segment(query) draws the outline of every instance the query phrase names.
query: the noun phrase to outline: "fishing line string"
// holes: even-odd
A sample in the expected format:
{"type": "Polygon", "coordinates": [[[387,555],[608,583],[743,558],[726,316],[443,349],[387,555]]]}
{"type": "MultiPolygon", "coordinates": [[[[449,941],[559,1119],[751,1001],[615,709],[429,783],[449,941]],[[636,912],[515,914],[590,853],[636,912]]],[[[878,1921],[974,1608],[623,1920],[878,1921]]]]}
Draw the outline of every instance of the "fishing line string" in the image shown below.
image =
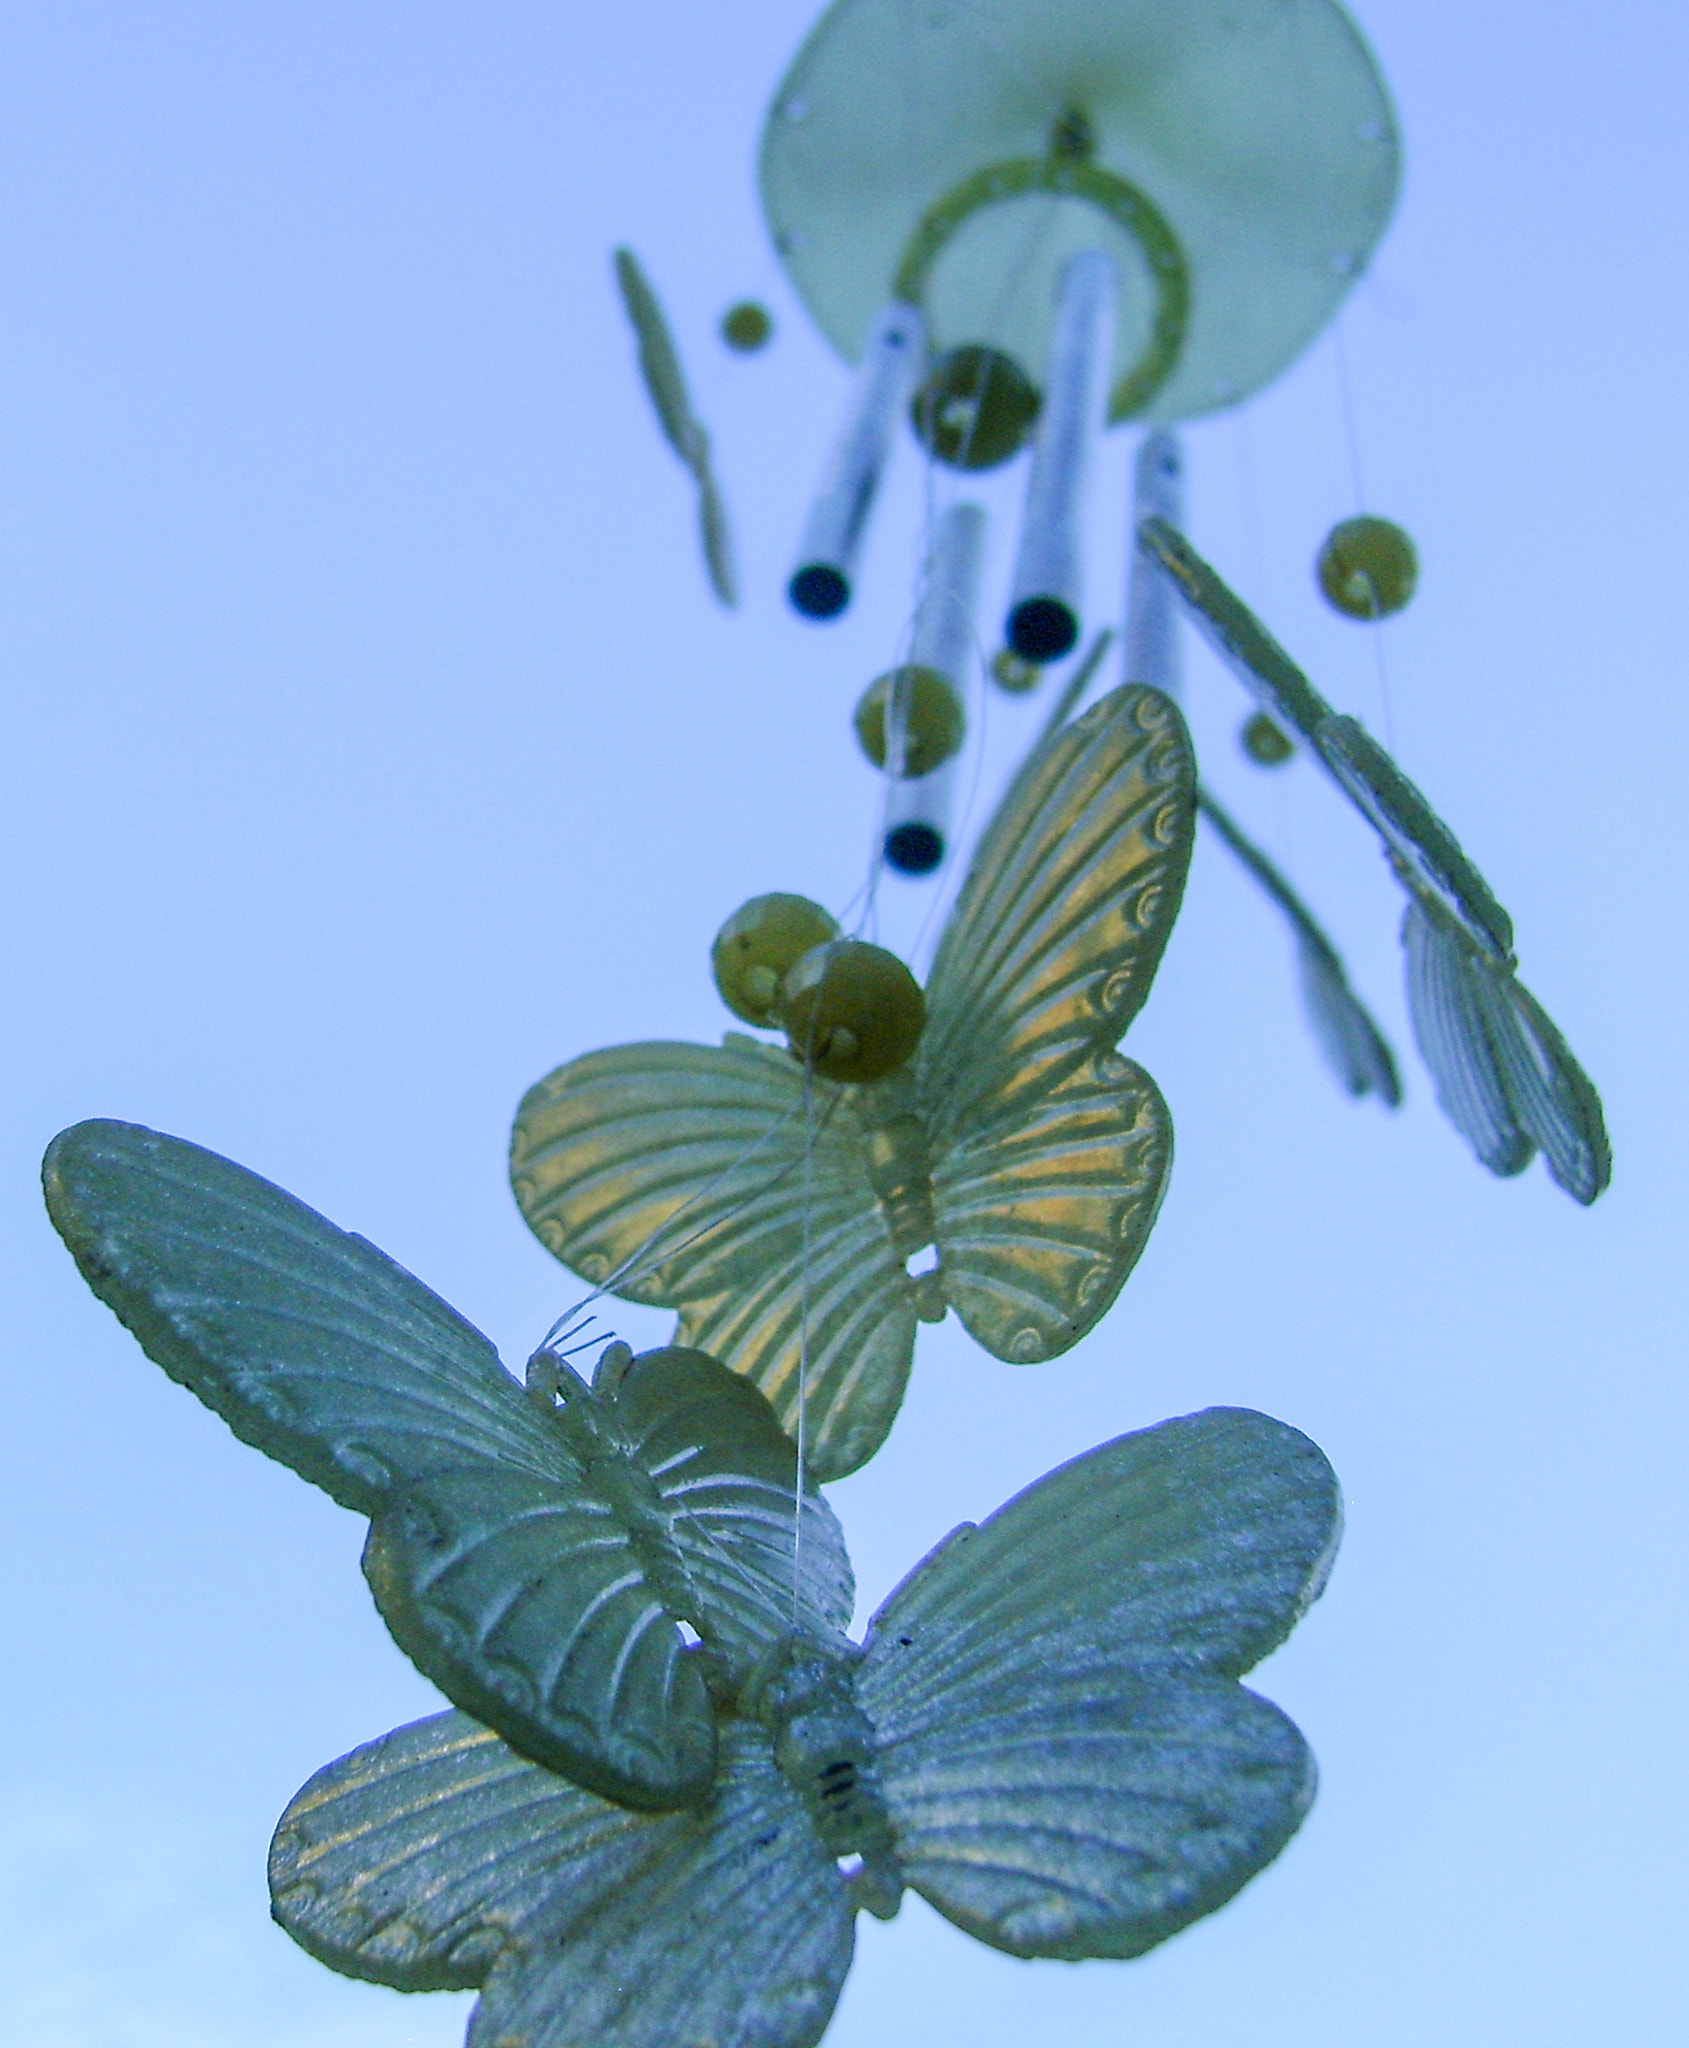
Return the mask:
{"type": "MultiPolygon", "coordinates": [[[[1366,513],[1366,502],[1358,426],[1344,332],[1344,312],[1338,312],[1331,325],[1333,350],[1356,516],[1366,513]]],[[[1384,620],[1378,608],[1375,591],[1369,635],[1372,642],[1377,673],[1382,723],[1387,746],[1393,755],[1396,748],[1393,726],[1393,705],[1384,639],[1384,620]]]]}

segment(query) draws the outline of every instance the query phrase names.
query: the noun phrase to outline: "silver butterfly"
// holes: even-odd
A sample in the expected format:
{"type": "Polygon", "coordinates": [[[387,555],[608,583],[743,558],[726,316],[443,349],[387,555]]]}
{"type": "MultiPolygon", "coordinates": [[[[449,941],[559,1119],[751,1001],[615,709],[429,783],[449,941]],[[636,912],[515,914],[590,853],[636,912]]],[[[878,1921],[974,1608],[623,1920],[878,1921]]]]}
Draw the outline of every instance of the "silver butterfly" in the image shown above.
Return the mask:
{"type": "Polygon", "coordinates": [[[95,1122],[62,1134],[45,1163],[49,1207],[85,1275],[160,1362],[251,1440],[373,1519],[366,1569],[394,1633],[460,1709],[400,1730],[319,1773],[284,1814],[270,1856],[275,1916],[311,1952],[340,1970],[407,1989],[481,1986],[472,2048],[806,2047],[823,2032],[850,1961],[854,1912],[893,1913],[906,1885],[990,1945],[1024,1956],[1135,1956],[1224,1901],[1288,1841],[1313,1795],[1313,1761],[1292,1723],[1236,1680],[1281,1641],[1322,1586],[1337,1542],[1340,1503],[1329,1465],[1307,1438],[1251,1411],[1214,1410],[1109,1442],[1045,1477],[985,1522],[955,1530],[882,1606],[859,1649],[842,1636],[853,1587],[837,1524],[810,1485],[796,1542],[797,1455],[765,1399],[744,1379],[696,1352],[607,1350],[590,1390],[544,1353],[528,1390],[503,1371],[486,1340],[400,1267],[256,1176],[199,1148],[127,1125],[95,1122]]]}

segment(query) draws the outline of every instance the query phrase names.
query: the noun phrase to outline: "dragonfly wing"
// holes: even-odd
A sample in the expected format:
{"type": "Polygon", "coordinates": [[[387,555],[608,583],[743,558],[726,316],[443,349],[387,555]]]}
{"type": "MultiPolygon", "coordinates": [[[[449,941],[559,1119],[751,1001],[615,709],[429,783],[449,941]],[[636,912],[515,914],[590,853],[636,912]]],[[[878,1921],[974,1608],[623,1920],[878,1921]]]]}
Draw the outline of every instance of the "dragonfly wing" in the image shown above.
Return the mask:
{"type": "Polygon", "coordinates": [[[736,1037],[722,1048],[660,1043],[612,1048],[571,1062],[528,1091],[512,1139],[512,1181],[522,1213],[550,1250],[595,1285],[681,1311],[676,1341],[719,1357],[762,1389],[788,1431],[795,1435],[800,1367],[807,1351],[808,1459],[817,1478],[831,1479],[859,1465],[881,1441],[901,1399],[913,1343],[914,1295],[872,1188],[862,1132],[846,1092],[816,1079],[807,1098],[801,1069],[781,1051],[736,1037]]]}
{"type": "Polygon", "coordinates": [[[1388,1106],[1397,1107],[1401,1100],[1401,1086],[1392,1050],[1366,1008],[1352,990],[1337,954],[1298,936],[1297,956],[1304,1007],[1311,1027],[1329,1065],[1347,1091],[1356,1098],[1375,1092],[1388,1106]]]}
{"type": "Polygon", "coordinates": [[[559,1452],[552,1433],[481,1334],[402,1267],[270,1183],[208,1150],[132,1125],[96,1120],[55,1138],[42,1169],[49,1211],[93,1291],[119,1315],[154,1360],[224,1418],[237,1435],[322,1487],[343,1505],[370,1515],[404,1482],[487,1458],[535,1476],[556,1476],[559,1452]]]}
{"type": "Polygon", "coordinates": [[[272,1911],[279,1924],[316,1958],[343,1973],[409,1991],[475,1988],[559,1890],[585,1905],[627,1884],[691,1826],[686,1818],[638,1814],[610,1804],[516,1754],[489,1730],[460,1712],[447,1712],[401,1728],[320,1770],[295,1796],[278,1825],[268,1858],[272,1911]]]}
{"type": "Polygon", "coordinates": [[[1102,1051],[1068,1071],[1007,1121],[967,1132],[937,1156],[933,1172],[940,1285],[975,1339],[996,1357],[1019,1363],[1040,1362],[1067,1350],[1106,1314],[1144,1247],[1160,1205],[1172,1159],[1172,1120],[1148,1073],[1113,1051],[1102,1051]]]}
{"type": "Polygon", "coordinates": [[[813,2048],[831,2017],[853,1953],[853,1913],[847,1885],[771,1756],[767,1734],[757,1724],[737,1719],[723,1727],[722,1769],[710,1807],[676,1826],[657,1855],[626,1883],[583,1900],[559,1891],[492,1970],[470,2028],[467,2048],[605,2048],[672,2048],[675,2043],[711,2043],[713,2048],[813,2048]]]}
{"type": "Polygon", "coordinates": [[[675,345],[662,306],[632,251],[621,247],[614,252],[614,267],[625,310],[636,335],[641,374],[665,437],[686,465],[697,474],[702,460],[703,432],[693,413],[675,345]]]}
{"type": "Polygon", "coordinates": [[[1492,974],[1492,994],[1498,1010],[1504,1009],[1512,1030],[1496,1034],[1509,1090],[1557,1185],[1587,1206],[1608,1186],[1611,1176],[1611,1153],[1600,1097],[1553,1022],[1516,977],[1492,974]]]}
{"type": "Polygon", "coordinates": [[[1608,1185],[1612,1163],[1599,1097],[1551,1020],[1511,972],[1480,954],[1451,922],[1417,900],[1410,902],[1403,923],[1409,1005],[1417,1042],[1434,1078],[1439,1103],[1486,1167],[1504,1178],[1522,1171],[1540,1146],[1556,1183],[1587,1205],[1608,1185]]]}
{"type": "Polygon", "coordinates": [[[731,608],[738,605],[738,585],[731,525],[717,479],[706,459],[698,478],[700,535],[707,568],[714,593],[724,606],[731,608]]]}
{"type": "Polygon", "coordinates": [[[958,1924],[1011,1953],[1068,1957],[1136,1954],[1228,1898],[1293,1832],[1313,1793],[1312,1763],[1294,1727],[1232,1681],[1280,1641],[1324,1584],[1338,1534],[1337,1484],[1319,1450],[1298,1433],[1250,1411],[1212,1410],[1107,1443],[1037,1482],[977,1528],[964,1525],[914,1570],[873,1619],[857,1689],[879,1738],[878,1770],[906,1879],[958,1924]]]}
{"type": "Polygon", "coordinates": [[[1474,945],[1500,961],[1510,956],[1513,940],[1511,920],[1448,828],[1390,756],[1354,718],[1331,713],[1321,721],[1312,738],[1327,770],[1382,838],[1403,873],[1428,894],[1468,933],[1474,945]]]}
{"type": "Polygon", "coordinates": [[[1157,691],[1133,684],[1115,691],[1042,742],[987,828],[944,934],[927,989],[928,1019],[917,1058],[920,1107],[935,1156],[946,1146],[1039,1101],[1062,1073],[1115,1044],[1145,999],[1179,908],[1194,835],[1195,774],[1188,736],[1176,707],[1157,691]]]}

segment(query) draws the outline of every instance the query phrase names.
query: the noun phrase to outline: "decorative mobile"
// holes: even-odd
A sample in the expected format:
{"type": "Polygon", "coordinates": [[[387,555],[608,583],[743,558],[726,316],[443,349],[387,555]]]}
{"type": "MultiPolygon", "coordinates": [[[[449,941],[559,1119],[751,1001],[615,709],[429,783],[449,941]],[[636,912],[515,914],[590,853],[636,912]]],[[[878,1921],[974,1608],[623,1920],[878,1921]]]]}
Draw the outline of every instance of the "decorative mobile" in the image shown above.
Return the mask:
{"type": "MultiPolygon", "coordinates": [[[[527,1092],[512,1132],[511,1180],[528,1225],[591,1289],[678,1310],[674,1345],[638,1356],[565,1315],[515,1380],[480,1333],[374,1247],[215,1153],[123,1123],[79,1124],[48,1151],[47,1206],[87,1280],[159,1363],[252,1443],[371,1519],[363,1569],[393,1638],[454,1706],[329,1765],[290,1804],[271,1849],[275,1917],[325,1963],[402,1989],[482,1988],[470,2041],[508,2048],[652,2048],[684,2037],[736,2048],[809,2048],[825,2029],[850,1962],[855,1911],[891,1916],[908,1886],[977,1938],[1017,1956],[1134,1957],[1224,1902],[1289,1840],[1312,1796],[1312,1762],[1296,1728],[1238,1682],[1318,1596],[1338,1541],[1337,1483],[1309,1440],[1253,1412],[1216,1409],[1099,1445],[933,1550],[851,1643],[852,1570],[820,1483],[857,1469],[882,1443],[902,1402],[917,1326],[949,1311],[998,1359],[1049,1361],[1098,1325],[1145,1247],[1170,1171],[1171,1119],[1153,1080],[1115,1048],[1146,998],[1179,909],[1199,814],[1287,919],[1314,1035],[1346,1090],[1400,1101],[1396,1059],[1299,891],[1200,782],[1177,697],[1181,608],[1253,693],[1243,749],[1262,768],[1314,759],[1375,829],[1401,887],[1412,1025],[1445,1110],[1491,1172],[1517,1174],[1539,1150],[1558,1185],[1589,1203],[1611,1173],[1599,1098],[1516,971],[1511,922],[1443,822],[1362,725],[1335,710],[1184,536],[1178,421],[1236,404],[1274,379],[1330,321],[1387,224],[1400,176],[1394,116],[1366,46],[1332,0],[837,0],[776,90],[760,148],[763,205],[795,290],[856,377],[798,545],[787,597],[816,622],[851,605],[870,515],[903,421],[937,478],[1030,459],[1001,632],[980,635],[986,509],[934,493],[906,631],[855,707],[857,740],[886,781],[861,929],[794,893],[759,895],[721,926],[710,964],[732,1014],[785,1040],[631,1044],[575,1057],[527,1092]],[[943,869],[975,677],[1025,695],[1081,642],[1086,494],[1108,425],[1137,419],[1122,685],[1080,709],[1115,634],[1096,631],[976,845],[924,987],[871,930],[879,876],[943,869]],[[590,1384],[569,1361],[602,1345],[590,1384]]],[[[695,481],[706,570],[723,604],[738,601],[727,516],[666,318],[626,248],[614,267],[659,426],[695,481]]],[[[1334,527],[1315,570],[1330,604],[1373,627],[1412,598],[1419,565],[1405,533],[1370,515],[1334,527]]],[[[768,310],[747,299],[721,317],[721,342],[753,354],[774,332],[768,310]]]]}

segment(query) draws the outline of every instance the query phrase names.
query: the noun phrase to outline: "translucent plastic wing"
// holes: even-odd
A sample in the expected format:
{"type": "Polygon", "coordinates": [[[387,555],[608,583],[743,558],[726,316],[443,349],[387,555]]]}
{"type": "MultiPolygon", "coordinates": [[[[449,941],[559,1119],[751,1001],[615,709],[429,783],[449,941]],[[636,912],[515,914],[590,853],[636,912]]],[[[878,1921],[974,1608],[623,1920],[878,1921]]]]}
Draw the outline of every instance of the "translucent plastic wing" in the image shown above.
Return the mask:
{"type": "Polygon", "coordinates": [[[1520,1173],[1540,1147],[1553,1180],[1581,1203],[1592,1203],[1611,1179],[1611,1156],[1599,1097],[1549,1018],[1512,973],[1480,952],[1436,909],[1413,900],[1405,913],[1403,929],[1410,1011],[1418,1044],[1435,1081],[1440,1105],[1488,1169],[1502,1177],[1520,1173]]]}
{"type": "Polygon", "coordinates": [[[802,1624],[820,1637],[847,1627],[854,1598],[851,1574],[837,1522],[809,1481],[801,1557],[793,1554],[797,1451],[766,1403],[749,1384],[700,1352],[668,1349],[632,1359],[607,1353],[592,1395],[566,1377],[555,1420],[576,1448],[585,1482],[571,1489],[482,1465],[420,1481],[374,1521],[365,1570],[395,1638],[456,1702],[579,1782],[630,1805],[659,1809],[701,1794],[714,1758],[713,1738],[688,1745],[684,1780],[653,1733],[654,1708],[691,1683],[698,1659],[676,1654],[675,1620],[688,1621],[703,1638],[706,1675],[729,1694],[793,1624],[794,1587],[802,1624]],[[538,1701],[547,1721],[579,1723],[575,1755],[556,1756],[530,1724],[538,1701]]]}
{"type": "Polygon", "coordinates": [[[612,1048],[567,1063],[529,1090],[518,1110],[511,1147],[511,1179],[522,1214],[549,1249],[588,1281],[629,1298],[679,1309],[679,1340],[710,1351],[749,1376],[795,1433],[802,1331],[807,1323],[807,1446],[810,1468],[823,1480],[853,1469],[881,1442],[902,1398],[912,1352],[916,1295],[882,1217],[867,1140],[849,1091],[812,1079],[807,1104],[802,1070],[787,1054],[734,1034],[722,1049],[663,1042],[612,1048]]]}
{"type": "Polygon", "coordinates": [[[1139,548],[1164,571],[1197,629],[1271,716],[1312,742],[1319,725],[1333,709],[1283,648],[1173,524],[1154,513],[1139,522],[1139,548]]]}
{"type": "Polygon", "coordinates": [[[945,930],[928,987],[928,1023],[915,1061],[919,1108],[930,1152],[940,1289],[978,1340],[996,1355],[1027,1363],[1065,1350],[1107,1311],[1142,1248],[1159,1206],[1171,1157],[1171,1120],[1150,1076],[1111,1050],[1145,1000],[1181,900],[1194,829],[1194,766],[1181,716],[1161,693],[1135,685],[1117,690],[1041,743],[987,829],[945,930]]]}
{"type": "Polygon", "coordinates": [[[712,587],[722,604],[731,608],[738,604],[738,585],[731,529],[724,501],[712,471],[707,466],[699,479],[699,513],[701,542],[712,587]]]}
{"type": "Polygon", "coordinates": [[[823,2032],[850,1964],[853,1937],[848,1888],[770,1756],[767,1734],[755,1723],[733,1720],[723,1731],[721,1776],[707,1811],[654,1817],[622,1811],[526,1762],[464,1716],[449,1713],[403,1728],[320,1771],[289,1804],[272,1845],[270,1875],[275,1918],[316,1957],[343,1972],[410,1990],[483,1987],[468,2036],[471,2047],[664,2048],[680,2040],[733,2048],[809,2048],[823,2032]]]}
{"type": "Polygon", "coordinates": [[[615,272],[625,308],[637,339],[641,373],[663,433],[694,478],[699,494],[700,538],[713,590],[724,606],[736,606],[738,598],[728,515],[711,465],[709,435],[694,413],[675,345],[659,301],[631,250],[622,247],[614,253],[615,272]]]}
{"type": "Polygon", "coordinates": [[[1067,1957],[1137,1954],[1225,1900],[1290,1838],[1313,1794],[1313,1764],[1296,1729],[1234,1680],[1280,1642],[1322,1587],[1339,1537],[1340,1506],[1335,1479],[1319,1450],[1297,1432],[1250,1411],[1216,1409],[1115,1440],[1044,1477],[977,1528],[965,1525],[916,1568],[873,1618],[857,1688],[879,1737],[878,1772],[906,1880],[966,1931],[1014,1954],[1067,1957]]]}
{"type": "Polygon", "coordinates": [[[1397,1107],[1403,1097],[1392,1049],[1349,984],[1340,959],[1332,949],[1301,940],[1298,945],[1298,965],[1305,1012],[1328,1064],[1348,1093],[1358,1098],[1375,1092],[1388,1107],[1397,1107]]]}
{"type": "Polygon", "coordinates": [[[917,1056],[921,1108],[935,1147],[962,1131],[1008,1120],[1089,1056],[1114,1046],[1145,1000],[1178,911],[1194,833],[1195,775],[1188,737],[1176,706],[1156,690],[1127,684],[1042,742],[981,839],[940,944],[927,987],[928,1019],[917,1056]]]}
{"type": "Polygon", "coordinates": [[[1304,735],[1331,776],[1379,833],[1397,876],[1415,903],[1404,926],[1415,1034],[1436,1079],[1439,1102],[1488,1167],[1502,1176],[1518,1173],[1540,1146],[1555,1181],[1582,1202],[1592,1202],[1608,1183],[1611,1165],[1599,1098],[1552,1023],[1514,977],[1512,922],[1448,829],[1413,783],[1354,719],[1336,714],[1254,616],[1166,520],[1151,516],[1138,526],[1139,546],[1169,577],[1198,626],[1268,710],[1304,735]]]}
{"type": "Polygon", "coordinates": [[[1502,959],[1510,954],[1512,923],[1451,832],[1389,756],[1353,718],[1338,715],[1256,617],[1168,521],[1153,515],[1139,525],[1140,546],[1163,568],[1200,631],[1268,712],[1304,736],[1339,786],[1379,833],[1395,860],[1467,930],[1475,944],[1502,959]]]}
{"type": "Polygon", "coordinates": [[[1418,889],[1434,898],[1468,935],[1473,944],[1497,961],[1509,961],[1513,942],[1512,921],[1418,789],[1354,719],[1334,714],[1323,720],[1313,736],[1318,754],[1343,789],[1376,829],[1393,856],[1418,889]]]}
{"type": "MultiPolygon", "coordinates": [[[[402,1268],[265,1181],[213,1153],[134,1126],[92,1122],[55,1139],[44,1168],[49,1209],[91,1286],[134,1331],[149,1354],[253,1443],[373,1519],[365,1569],[394,1636],[430,1678],[531,1756],[635,1807],[665,1807],[704,1796],[715,1762],[714,1718],[701,1657],[686,1652],[676,1622],[688,1619],[730,1669],[743,1668],[790,1621],[791,1543],[770,1521],[776,1473],[792,1501],[796,1458],[773,1418],[724,1367],[670,1353],[639,1362],[602,1398],[575,1381],[563,1409],[544,1407],[505,1373],[489,1343],[402,1268]]],[[[831,1512],[811,1496],[801,1602],[809,1624],[825,1635],[849,1612],[848,1569],[831,1512]]]]}
{"type": "Polygon", "coordinates": [[[1350,1094],[1359,1097],[1374,1091],[1391,1108],[1400,1105],[1401,1089],[1394,1056],[1387,1040],[1350,986],[1342,959],[1299,895],[1261,848],[1253,843],[1207,789],[1201,789],[1198,798],[1201,813],[1288,920],[1296,937],[1298,964],[1305,1009],[1316,1038],[1332,1070],[1350,1094]]]}
{"type": "Polygon", "coordinates": [[[659,301],[631,249],[619,248],[614,253],[615,274],[638,345],[640,370],[663,433],[679,457],[697,475],[704,460],[707,438],[693,411],[675,345],[659,301]]]}

